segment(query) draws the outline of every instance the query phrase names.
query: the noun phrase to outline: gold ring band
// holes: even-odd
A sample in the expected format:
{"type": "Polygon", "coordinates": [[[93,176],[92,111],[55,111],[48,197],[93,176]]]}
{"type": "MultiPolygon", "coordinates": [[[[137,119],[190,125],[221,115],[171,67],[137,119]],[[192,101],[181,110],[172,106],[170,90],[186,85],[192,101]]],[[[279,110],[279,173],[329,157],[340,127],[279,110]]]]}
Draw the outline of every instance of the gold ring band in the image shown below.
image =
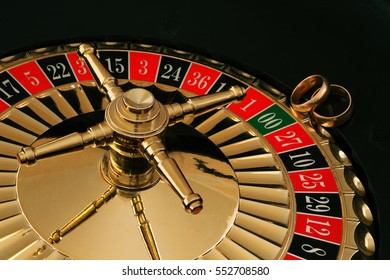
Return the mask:
{"type": "Polygon", "coordinates": [[[300,112],[309,112],[313,110],[324,101],[327,97],[329,93],[329,88],[330,88],[328,80],[324,77],[320,75],[313,75],[308,77],[303,80],[296,86],[291,95],[290,100],[292,106],[295,111],[300,112]],[[319,87],[313,94],[309,100],[303,103],[299,103],[303,95],[314,87],[319,87]]]}
{"type": "MultiPolygon", "coordinates": [[[[311,115],[314,120],[320,125],[324,127],[335,127],[343,124],[347,121],[348,121],[352,114],[353,109],[352,98],[349,92],[343,87],[339,85],[332,84],[330,87],[329,95],[336,95],[340,97],[341,98],[346,98],[348,103],[348,104],[345,110],[338,114],[333,116],[325,116],[320,114],[315,110],[311,111],[311,115]]],[[[319,108],[318,106],[317,109],[319,108]]]]}

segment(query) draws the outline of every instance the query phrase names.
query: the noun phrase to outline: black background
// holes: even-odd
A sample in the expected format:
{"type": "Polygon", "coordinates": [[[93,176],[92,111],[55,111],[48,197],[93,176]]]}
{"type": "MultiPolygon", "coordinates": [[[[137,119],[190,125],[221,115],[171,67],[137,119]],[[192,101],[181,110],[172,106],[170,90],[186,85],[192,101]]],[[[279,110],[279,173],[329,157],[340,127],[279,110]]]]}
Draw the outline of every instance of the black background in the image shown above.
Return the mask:
{"type": "Polygon", "coordinates": [[[263,0],[216,1],[208,0],[176,1],[172,0],[158,1],[53,1],[43,3],[35,1],[7,1],[0,2],[0,56],[4,56],[18,51],[65,41],[81,41],[98,38],[104,40],[124,39],[149,43],[161,43],[168,46],[200,53],[243,69],[252,74],[266,73],[291,89],[304,78],[313,74],[323,74],[330,82],[344,86],[351,92],[355,106],[354,115],[350,122],[339,129],[349,143],[351,150],[347,149],[351,156],[362,169],[360,175],[366,186],[372,189],[372,199],[376,202],[380,224],[379,259],[390,259],[389,181],[390,133],[388,116],[390,87],[390,0],[339,0],[317,1],[263,0]]]}

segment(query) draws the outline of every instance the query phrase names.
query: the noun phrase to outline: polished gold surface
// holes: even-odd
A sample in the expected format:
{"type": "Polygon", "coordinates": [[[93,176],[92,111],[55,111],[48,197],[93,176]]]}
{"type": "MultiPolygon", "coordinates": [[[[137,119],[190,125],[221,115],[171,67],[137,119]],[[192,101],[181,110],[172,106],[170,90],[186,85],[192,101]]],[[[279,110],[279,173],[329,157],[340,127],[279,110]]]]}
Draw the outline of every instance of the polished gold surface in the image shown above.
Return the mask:
{"type": "MultiPolygon", "coordinates": [[[[43,188],[50,188],[51,178],[37,179],[42,169],[52,169],[50,173],[54,175],[53,181],[58,181],[61,189],[69,188],[70,181],[61,177],[60,170],[71,168],[62,165],[57,169],[55,162],[63,157],[77,157],[69,161],[74,171],[90,175],[91,172],[96,174],[94,192],[109,184],[109,188],[96,200],[90,203],[80,212],[71,215],[66,211],[61,211],[61,215],[74,216],[59,229],[52,232],[48,239],[59,251],[77,258],[109,258],[107,240],[113,240],[105,235],[99,247],[91,235],[85,243],[92,241],[91,255],[86,254],[83,246],[76,247],[72,243],[72,235],[83,234],[83,228],[91,229],[91,224],[95,218],[105,220],[103,213],[113,205],[118,204],[117,200],[129,201],[138,225],[140,235],[134,239],[134,228],[124,230],[122,225],[115,233],[115,239],[127,239],[130,245],[119,243],[121,250],[110,248],[117,258],[145,258],[145,252],[151,259],[161,259],[161,254],[166,258],[183,258],[182,253],[165,247],[170,243],[161,238],[164,231],[157,225],[157,234],[153,233],[151,222],[147,219],[143,201],[156,209],[160,215],[163,209],[169,213],[164,215],[167,220],[179,215],[169,210],[170,200],[163,196],[151,203],[147,193],[155,193],[159,185],[155,175],[155,169],[165,183],[171,186],[187,211],[201,217],[196,220],[189,219],[185,222],[197,227],[196,235],[208,228],[201,223],[210,223],[215,226],[222,222],[202,246],[196,242],[185,251],[193,258],[200,256],[218,243],[231,228],[225,221],[234,221],[234,214],[238,207],[238,186],[232,168],[225,168],[218,172],[224,178],[216,187],[212,184],[213,178],[207,180],[207,185],[197,176],[195,183],[191,173],[185,177],[174,157],[169,156],[162,141],[169,122],[173,124],[184,119],[187,114],[192,118],[210,111],[236,99],[242,98],[244,93],[240,88],[210,96],[190,99],[187,103],[162,106],[147,89],[137,88],[125,92],[119,87],[118,83],[102,65],[90,45],[81,45],[79,52],[87,62],[100,88],[111,101],[106,109],[105,122],[88,128],[87,132],[70,134],[55,140],[22,149],[18,154],[19,162],[30,166],[19,170],[18,190],[22,208],[29,220],[43,236],[47,236],[48,224],[47,220],[53,220],[53,226],[65,218],[55,217],[42,217],[43,213],[34,213],[32,209],[36,201],[29,191],[28,186],[32,177],[43,188]],[[223,186],[224,190],[221,200],[223,206],[217,203],[210,204],[209,191],[202,190],[208,201],[208,208],[205,214],[200,213],[203,207],[204,200],[192,190],[191,185],[201,189],[203,185],[213,187],[214,191],[223,186]],[[225,218],[218,222],[209,216],[217,213],[215,206],[224,210],[225,218]],[[140,243],[145,244],[145,249],[141,251],[140,243]],[[231,181],[231,191],[226,189],[231,181]],[[80,158],[89,154],[86,160],[80,158]],[[121,237],[120,231],[128,237],[121,237]],[[99,147],[108,147],[105,149],[95,149],[99,147]],[[75,152],[80,149],[82,153],[75,152]]],[[[215,161],[196,154],[194,159],[196,163],[203,163],[200,172],[221,169],[213,167],[213,162],[217,165],[224,164],[219,160],[215,161]]],[[[63,205],[56,204],[56,208],[75,211],[77,199],[64,199],[70,203],[63,205]]],[[[90,176],[83,183],[77,175],[77,182],[71,186],[83,185],[82,190],[86,191],[86,186],[91,185],[90,176]]],[[[192,237],[187,226],[180,239],[192,237]]],[[[192,168],[181,162],[180,166],[184,166],[185,174],[192,168]]],[[[81,198],[75,189],[70,194],[75,198],[81,198]]],[[[50,205],[50,198],[43,198],[42,203],[50,205]]],[[[76,94],[80,100],[84,96],[77,91],[76,94]]],[[[115,215],[111,214],[111,218],[117,219],[119,214],[115,215]]],[[[53,211],[46,209],[47,213],[53,215],[53,211]]],[[[215,149],[210,141],[210,150],[215,149]]],[[[46,190],[50,195],[54,190],[46,190]]],[[[111,226],[106,221],[103,225],[111,226]]],[[[100,236],[102,229],[97,230],[100,236]]],[[[155,218],[153,224],[158,224],[155,218]]]]}
{"type": "Polygon", "coordinates": [[[186,102],[181,104],[175,103],[169,104],[166,106],[168,111],[170,122],[172,124],[184,119],[189,116],[189,117],[193,118],[211,111],[233,102],[236,103],[242,100],[245,96],[245,91],[243,88],[236,86],[232,86],[229,90],[221,92],[217,92],[212,94],[191,98],[186,102]]]}
{"type": "Polygon", "coordinates": [[[174,192],[178,195],[182,202],[184,208],[188,213],[199,214],[203,207],[203,201],[200,195],[196,193],[194,193],[191,187],[175,160],[169,157],[161,141],[158,137],[151,137],[141,143],[143,151],[149,161],[155,166],[157,171],[164,182],[171,186],[174,192]]]}
{"type": "Polygon", "coordinates": [[[49,239],[48,239],[50,243],[57,243],[61,241],[63,237],[78,226],[92,215],[95,214],[100,207],[114,196],[116,192],[116,187],[110,185],[110,188],[106,191],[96,200],[92,202],[83,210],[79,213],[70,221],[64,226],[60,229],[55,230],[51,235],[49,239]]]}
{"type": "Polygon", "coordinates": [[[35,163],[38,159],[42,159],[48,157],[55,156],[62,153],[72,151],[83,149],[88,146],[93,146],[95,147],[104,146],[111,142],[112,142],[113,132],[107,124],[103,123],[90,127],[87,132],[81,133],[76,132],[58,139],[45,144],[34,147],[24,147],[21,152],[17,153],[17,158],[20,164],[31,164],[35,163]]]}
{"type": "MultiPolygon", "coordinates": [[[[142,191],[142,199],[147,220],[140,215],[134,217],[130,210],[131,200],[123,194],[112,198],[99,208],[92,206],[89,212],[93,214],[79,223],[63,237],[61,241],[52,245],[63,254],[75,258],[91,258],[95,259],[118,258],[174,258],[198,258],[216,254],[236,219],[239,207],[239,196],[240,188],[251,188],[247,186],[239,187],[234,169],[227,160],[224,156],[231,156],[235,153],[228,149],[235,143],[220,148],[227,153],[218,160],[194,154],[189,154],[176,151],[170,154],[181,168],[190,186],[202,194],[204,210],[192,218],[184,213],[179,215],[180,206],[176,201],[175,195],[162,181],[150,189],[142,191]],[[176,228],[177,224],[182,229],[172,236],[169,232],[169,228],[176,228]],[[181,248],[171,244],[186,244],[186,252],[182,252],[181,248]],[[108,228],[114,229],[115,237],[108,234],[108,228]],[[106,240],[121,240],[117,245],[106,240]],[[91,229],[96,235],[86,235],[91,229]],[[201,241],[196,241],[200,235],[205,237],[201,241]],[[76,240],[84,240],[82,245],[76,240]]],[[[34,164],[20,167],[18,178],[18,192],[22,210],[33,227],[45,240],[49,240],[54,229],[62,227],[75,217],[89,204],[107,190],[109,184],[102,179],[100,163],[107,152],[106,148],[94,148],[90,146],[78,151],[41,159],[34,164]],[[61,173],[64,169],[73,171],[67,174],[61,173]],[[58,182],[53,186],[52,182],[58,182]],[[34,191],[30,186],[34,185],[34,191]]],[[[248,133],[249,139],[237,142],[242,143],[239,149],[234,149],[238,153],[265,148],[263,142],[258,138],[248,133]]],[[[248,198],[256,200],[268,200],[273,195],[256,195],[247,194],[248,198]]],[[[275,161],[269,161],[269,154],[264,154],[267,163],[259,164],[258,168],[275,166],[275,161]]],[[[211,141],[207,139],[210,153],[219,150],[211,141]]],[[[222,110],[223,120],[231,119],[230,115],[222,110]]],[[[283,227],[285,231],[279,231],[286,239],[287,227],[283,227]]],[[[45,144],[42,139],[37,141],[38,147],[45,144]]],[[[196,140],[191,151],[197,151],[196,140]]],[[[273,227],[264,220],[265,228],[273,227]]],[[[199,126],[207,126],[208,119],[199,126]]],[[[288,201],[284,200],[280,202],[288,206],[288,201]]],[[[259,220],[259,216],[251,219],[259,220]]],[[[254,254],[251,258],[258,258],[254,254]]],[[[240,134],[242,130],[235,132],[240,134]]],[[[246,226],[245,222],[240,226],[246,226]]]]}
{"type": "MultiPolygon", "coordinates": [[[[206,253],[224,238],[234,221],[238,206],[239,189],[232,170],[228,163],[200,155],[180,152],[174,152],[170,154],[184,170],[184,174],[194,190],[202,194],[204,209],[197,215],[188,215],[177,201],[177,197],[164,182],[159,182],[156,186],[142,192],[142,200],[147,218],[152,227],[157,245],[162,259],[194,259],[206,253]],[[226,176],[218,177],[198,168],[195,164],[197,159],[207,163],[207,168],[221,171],[226,176]],[[180,244],[186,244],[186,250],[182,250],[180,244]]],[[[22,166],[19,172],[18,191],[21,208],[29,222],[43,239],[48,240],[55,228],[60,228],[106,190],[110,186],[101,178],[99,162],[106,150],[88,148],[83,151],[46,159],[32,166],[22,166]],[[65,167],[69,172],[61,172],[65,167]]],[[[51,245],[58,250],[69,257],[79,259],[149,259],[149,254],[145,247],[145,242],[138,229],[139,223],[133,212],[130,201],[121,195],[117,195],[99,208],[97,212],[64,237],[61,242],[51,245]]],[[[14,211],[18,211],[18,206],[16,202],[14,211]]],[[[211,143],[209,149],[215,149],[211,143]]],[[[14,208],[9,207],[9,212],[14,208]]]]}
{"type": "MultiPolygon", "coordinates": [[[[175,103],[164,106],[153,97],[152,93],[142,88],[136,88],[125,92],[118,86],[118,82],[110,74],[96,56],[92,46],[83,44],[79,48],[79,53],[88,65],[102,91],[108,95],[111,102],[106,108],[105,117],[105,122],[90,128],[84,133],[74,133],[35,148],[25,147],[17,156],[19,162],[23,164],[30,164],[35,163],[37,159],[43,158],[85,147],[91,145],[95,147],[108,145],[112,148],[102,161],[102,175],[109,183],[120,188],[136,191],[152,187],[158,182],[158,177],[154,175],[155,169],[160,176],[175,192],[180,198],[187,212],[197,214],[202,210],[202,199],[199,194],[194,193],[174,159],[170,158],[165,151],[162,137],[169,123],[173,124],[183,119],[187,115],[196,116],[211,111],[235,100],[241,99],[246,95],[243,89],[235,87],[228,91],[220,92],[213,95],[187,99],[189,101],[181,104],[175,103]],[[141,157],[143,156],[148,160],[150,165],[141,157]]],[[[89,216],[95,210],[92,206],[79,214],[83,217],[89,216]]],[[[53,235],[54,242],[58,242],[62,235],[60,231],[53,235]]],[[[78,218],[69,224],[79,224],[78,218]]],[[[71,229],[63,229],[64,234],[71,229]]]]}
{"type": "Polygon", "coordinates": [[[147,219],[145,213],[144,208],[140,194],[130,194],[130,202],[132,206],[134,214],[137,218],[139,225],[140,232],[143,239],[144,239],[145,245],[149,253],[151,259],[156,260],[160,260],[161,258],[152,229],[150,223],[147,219]]]}
{"type": "MultiPolygon", "coordinates": [[[[298,206],[290,177],[278,154],[253,126],[223,107],[232,102],[241,101],[246,94],[242,86],[236,86],[224,91],[198,96],[170,85],[141,81],[118,80],[100,63],[95,47],[105,50],[128,48],[128,43],[81,44],[77,51],[90,69],[95,81],[75,82],[41,92],[26,98],[4,112],[0,118],[1,139],[0,174],[0,259],[284,259],[293,240],[298,206]],[[180,101],[158,101],[156,94],[171,95],[174,91],[180,101]],[[9,125],[20,120],[20,126],[9,125]]],[[[347,99],[347,106],[331,125],[336,125],[348,118],[352,102],[346,90],[338,94],[328,88],[326,79],[315,76],[303,82],[304,86],[295,90],[294,98],[290,103],[275,89],[243,72],[205,58],[194,57],[194,61],[206,61],[206,65],[216,66],[247,86],[255,86],[297,121],[315,140],[314,144],[324,154],[337,184],[343,216],[343,230],[338,259],[373,257],[377,248],[371,230],[375,218],[364,198],[366,190],[355,173],[348,158],[342,150],[335,145],[334,140],[320,125],[326,126],[314,112],[330,97],[347,99]],[[302,102],[308,90],[314,91],[307,101],[302,102]]],[[[151,50],[185,59],[194,56],[176,51],[134,44],[130,46],[140,52],[151,50]]],[[[33,57],[45,57],[63,49],[75,52],[79,43],[61,48],[36,50],[33,57]]],[[[17,63],[10,58],[11,65],[17,63]]]]}

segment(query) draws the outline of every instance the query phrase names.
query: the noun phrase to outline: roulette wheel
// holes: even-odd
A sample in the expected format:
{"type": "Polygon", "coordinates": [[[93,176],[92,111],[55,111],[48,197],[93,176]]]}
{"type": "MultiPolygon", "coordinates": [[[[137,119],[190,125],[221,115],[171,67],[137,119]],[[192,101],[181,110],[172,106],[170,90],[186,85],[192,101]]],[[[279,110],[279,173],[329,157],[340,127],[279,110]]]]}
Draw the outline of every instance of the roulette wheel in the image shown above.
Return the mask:
{"type": "MultiPolygon", "coordinates": [[[[362,117],[361,92],[363,87],[353,87],[353,74],[338,73],[337,65],[321,63],[320,48],[311,49],[304,45],[317,37],[298,28],[304,25],[309,31],[322,26],[313,23],[308,9],[291,25],[298,30],[274,35],[293,18],[288,12],[298,11],[306,5],[283,3],[287,9],[277,9],[277,3],[256,7],[256,14],[249,5],[208,6],[218,21],[207,18],[200,2],[190,9],[179,1],[166,4],[156,2],[152,9],[143,4],[118,4],[122,9],[98,19],[93,16],[99,8],[77,5],[82,24],[71,21],[72,7],[68,4],[55,13],[48,6],[36,7],[37,13],[21,11],[23,23],[31,22],[32,33],[21,36],[18,27],[6,34],[1,58],[0,89],[1,126],[0,151],[1,156],[0,253],[2,259],[363,259],[386,258],[384,234],[387,228],[381,211],[384,179],[381,171],[386,165],[377,151],[388,152],[388,129],[373,120],[385,102],[366,108],[362,117]],[[301,73],[289,87],[259,70],[263,60],[271,65],[275,57],[286,62],[277,66],[301,73]],[[298,47],[288,45],[282,35],[303,34],[310,38],[298,47]],[[372,156],[369,151],[375,152],[376,171],[370,173],[369,162],[360,158],[372,156]],[[286,59],[280,51],[282,41],[296,58],[286,59]],[[355,150],[368,138],[371,143],[363,152],[355,150]],[[227,16],[237,8],[238,17],[227,16]],[[284,20],[274,20],[279,13],[284,20]],[[59,27],[48,26],[55,21],[59,27]]],[[[373,24],[388,33],[388,22],[380,16],[373,24]]],[[[378,5],[365,13],[384,15],[387,7],[378,5]]],[[[365,5],[351,9],[350,16],[361,13],[365,5]]],[[[320,9],[339,15],[328,3],[320,9]]],[[[329,30],[339,29],[323,16],[329,30]]],[[[340,39],[337,50],[349,45],[340,39]]],[[[330,47],[326,40],[322,47],[330,47]]]]}

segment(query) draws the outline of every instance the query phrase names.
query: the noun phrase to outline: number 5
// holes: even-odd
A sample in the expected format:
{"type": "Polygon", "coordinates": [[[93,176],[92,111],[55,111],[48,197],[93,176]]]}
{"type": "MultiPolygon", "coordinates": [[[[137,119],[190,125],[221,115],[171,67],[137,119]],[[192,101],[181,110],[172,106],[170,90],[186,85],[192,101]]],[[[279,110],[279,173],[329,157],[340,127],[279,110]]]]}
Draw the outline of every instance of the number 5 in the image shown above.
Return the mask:
{"type": "Polygon", "coordinates": [[[38,86],[40,84],[38,78],[34,77],[35,76],[30,76],[31,72],[29,71],[25,71],[27,72],[24,72],[25,77],[30,81],[31,85],[36,86],[38,86]]]}

